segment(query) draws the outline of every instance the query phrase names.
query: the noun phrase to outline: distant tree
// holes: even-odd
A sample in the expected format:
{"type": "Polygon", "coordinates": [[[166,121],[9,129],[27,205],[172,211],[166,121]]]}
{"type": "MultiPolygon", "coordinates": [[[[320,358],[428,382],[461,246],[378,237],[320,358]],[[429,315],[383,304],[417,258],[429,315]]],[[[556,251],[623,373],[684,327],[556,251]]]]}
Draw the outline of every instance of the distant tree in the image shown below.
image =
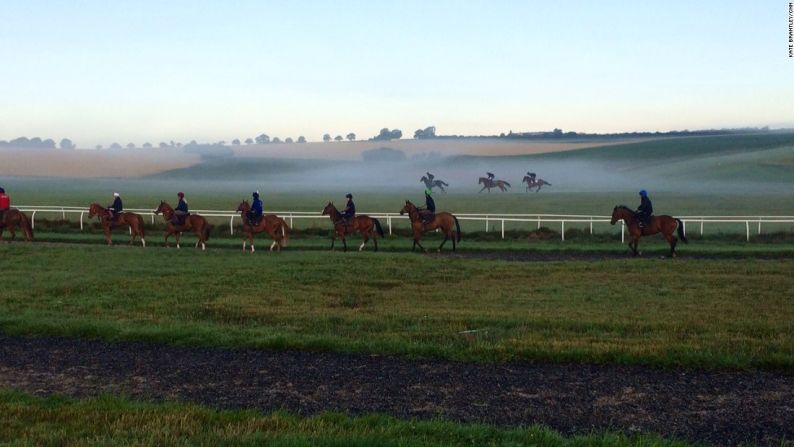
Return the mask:
{"type": "Polygon", "coordinates": [[[53,149],[56,148],[56,144],[54,140],[48,138],[48,139],[43,140],[41,143],[43,148],[53,149]]]}
{"type": "Polygon", "coordinates": [[[134,149],[136,147],[134,143],[130,142],[131,143],[128,143],[126,147],[129,149],[134,149]]]}
{"type": "Polygon", "coordinates": [[[292,143],[294,142],[292,138],[291,137],[287,137],[285,140],[285,143],[292,143]]]}
{"type": "Polygon", "coordinates": [[[275,143],[281,143],[281,141],[279,137],[273,137],[272,141],[270,142],[275,143]]]}
{"type": "Polygon", "coordinates": [[[562,129],[556,128],[552,131],[554,137],[561,137],[563,136],[563,132],[562,129]]]}
{"type": "Polygon", "coordinates": [[[326,142],[330,142],[332,138],[331,138],[330,134],[327,133],[323,135],[323,141],[326,142]]]}
{"type": "Polygon", "coordinates": [[[269,136],[265,134],[262,134],[258,136],[255,140],[257,144],[266,144],[270,143],[270,138],[269,136]]]}
{"type": "Polygon", "coordinates": [[[307,142],[305,137],[303,136],[299,136],[297,140],[298,143],[305,143],[307,142]]]}
{"type": "Polygon", "coordinates": [[[430,126],[424,129],[417,129],[414,134],[414,139],[428,139],[436,137],[436,129],[434,126],[430,126]]]}
{"type": "Polygon", "coordinates": [[[172,139],[169,144],[172,147],[176,147],[176,144],[172,139]]]}
{"type": "Polygon", "coordinates": [[[226,141],[222,140],[217,143],[217,144],[221,146],[225,146],[226,145],[226,141]]]}
{"type": "Polygon", "coordinates": [[[102,150],[103,148],[104,147],[100,144],[99,144],[95,146],[95,149],[98,150],[102,150]]]}
{"type": "Polygon", "coordinates": [[[235,145],[240,145],[241,143],[242,142],[238,139],[236,137],[233,141],[232,139],[232,144],[235,145]]]}
{"type": "Polygon", "coordinates": [[[355,141],[356,137],[356,134],[351,132],[346,135],[346,138],[350,141],[355,141]]]}
{"type": "Polygon", "coordinates": [[[119,143],[115,142],[111,144],[110,149],[118,150],[123,148],[122,147],[119,143]]]}
{"type": "Polygon", "coordinates": [[[339,142],[343,141],[343,137],[341,135],[337,135],[334,139],[335,141],[339,142]]]}
{"type": "Polygon", "coordinates": [[[143,148],[147,148],[148,149],[153,147],[151,143],[147,142],[142,145],[143,148]]]}
{"type": "Polygon", "coordinates": [[[394,139],[400,139],[402,136],[402,131],[398,129],[390,130],[387,128],[383,128],[378,135],[372,138],[372,140],[379,141],[388,141],[394,139]]]}
{"type": "Polygon", "coordinates": [[[71,150],[75,149],[75,146],[71,140],[67,138],[63,138],[60,142],[59,145],[62,150],[71,150]]]}
{"type": "Polygon", "coordinates": [[[198,145],[197,141],[195,140],[191,140],[188,144],[188,145],[193,146],[198,145]]]}
{"type": "Polygon", "coordinates": [[[254,140],[250,138],[248,138],[245,140],[245,144],[249,145],[254,143],[254,140]]]}
{"type": "Polygon", "coordinates": [[[501,138],[505,138],[506,136],[504,132],[503,132],[501,133],[500,133],[499,137],[501,138]]]}
{"type": "Polygon", "coordinates": [[[159,145],[160,148],[168,148],[168,144],[164,142],[160,142],[159,145]]]}

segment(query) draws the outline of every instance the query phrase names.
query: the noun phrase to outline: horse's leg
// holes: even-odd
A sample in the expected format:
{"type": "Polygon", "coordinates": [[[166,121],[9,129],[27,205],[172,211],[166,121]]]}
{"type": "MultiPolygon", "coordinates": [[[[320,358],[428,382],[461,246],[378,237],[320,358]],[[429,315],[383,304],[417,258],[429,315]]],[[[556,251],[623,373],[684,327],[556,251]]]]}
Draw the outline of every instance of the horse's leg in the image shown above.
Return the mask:
{"type": "Polygon", "coordinates": [[[346,239],[344,235],[341,236],[341,240],[343,243],[343,251],[346,252],[347,250],[346,239]]]}
{"type": "Polygon", "coordinates": [[[362,232],[363,240],[362,244],[360,246],[358,251],[362,251],[369,239],[369,232],[362,232]]]}
{"type": "Polygon", "coordinates": [[[670,257],[674,257],[676,256],[675,249],[678,239],[671,233],[663,233],[663,234],[665,238],[668,242],[670,246],[670,257]]]}
{"type": "Polygon", "coordinates": [[[417,242],[414,238],[412,248],[412,252],[416,250],[415,249],[417,245],[417,242]]]}
{"type": "Polygon", "coordinates": [[[109,228],[106,228],[105,231],[105,235],[106,241],[108,245],[112,245],[112,241],[111,232],[109,228]]]}
{"type": "Polygon", "coordinates": [[[180,246],[181,232],[177,231],[175,235],[176,239],[176,248],[178,248],[179,250],[180,246]]]}
{"type": "Polygon", "coordinates": [[[440,252],[444,245],[447,241],[449,238],[446,232],[445,233],[445,237],[444,239],[438,248],[437,251],[440,252]]]}
{"type": "Polygon", "coordinates": [[[253,230],[248,236],[251,249],[251,253],[255,253],[254,240],[253,230]]]}
{"type": "Polygon", "coordinates": [[[640,255],[638,248],[639,237],[635,237],[633,240],[633,256],[637,256],[640,255]]]}
{"type": "MultiPolygon", "coordinates": [[[[477,192],[479,193],[483,192],[486,188],[485,186],[479,191],[477,192]]],[[[490,190],[489,191],[490,193],[490,190]]]]}
{"type": "Polygon", "coordinates": [[[168,230],[167,229],[164,238],[164,243],[166,248],[170,248],[170,246],[168,240],[171,234],[172,233],[168,230]]]}
{"type": "Polygon", "coordinates": [[[374,251],[378,252],[378,236],[374,234],[372,239],[374,244],[374,251]]]}
{"type": "Polygon", "coordinates": [[[9,231],[11,235],[9,242],[9,243],[15,240],[15,227],[14,225],[10,225],[9,227],[9,231]]]}

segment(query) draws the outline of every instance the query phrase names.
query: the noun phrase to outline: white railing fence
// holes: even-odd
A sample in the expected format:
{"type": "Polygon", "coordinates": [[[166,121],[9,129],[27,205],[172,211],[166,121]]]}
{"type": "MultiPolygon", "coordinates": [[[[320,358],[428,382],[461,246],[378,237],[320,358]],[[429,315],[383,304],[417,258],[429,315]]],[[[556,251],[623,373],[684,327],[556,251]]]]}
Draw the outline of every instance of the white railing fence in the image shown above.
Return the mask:
{"type": "MultiPolygon", "coordinates": [[[[611,224],[611,217],[602,215],[543,214],[481,213],[463,213],[455,215],[461,221],[482,222],[485,232],[493,231],[495,226],[500,228],[502,238],[505,239],[506,223],[533,224],[538,230],[544,224],[556,224],[560,226],[561,241],[565,240],[566,223],[587,227],[591,236],[594,232],[594,224],[611,224]]],[[[699,234],[703,235],[706,224],[730,224],[744,227],[747,241],[751,238],[751,226],[757,229],[757,234],[762,234],[762,224],[794,224],[794,216],[680,216],[686,230],[691,229],[692,225],[699,226],[699,234]]],[[[67,216],[79,215],[79,229],[83,230],[88,209],[83,207],[57,206],[21,206],[14,206],[22,211],[31,213],[31,221],[34,228],[36,215],[45,215],[60,214],[62,219],[67,219],[67,216]]],[[[276,214],[289,221],[289,225],[293,228],[295,220],[306,220],[329,219],[318,212],[294,211],[277,211],[267,210],[266,214],[276,214]]],[[[228,218],[230,235],[234,234],[235,218],[239,219],[241,214],[230,211],[216,210],[191,210],[191,212],[210,218],[228,218]]],[[[402,216],[398,213],[363,213],[372,217],[386,220],[389,234],[393,234],[394,220],[407,220],[408,216],[402,216]]],[[[149,209],[126,209],[151,218],[152,224],[156,223],[154,210],[149,209]]],[[[625,242],[625,224],[620,221],[621,242],[625,242]]]]}

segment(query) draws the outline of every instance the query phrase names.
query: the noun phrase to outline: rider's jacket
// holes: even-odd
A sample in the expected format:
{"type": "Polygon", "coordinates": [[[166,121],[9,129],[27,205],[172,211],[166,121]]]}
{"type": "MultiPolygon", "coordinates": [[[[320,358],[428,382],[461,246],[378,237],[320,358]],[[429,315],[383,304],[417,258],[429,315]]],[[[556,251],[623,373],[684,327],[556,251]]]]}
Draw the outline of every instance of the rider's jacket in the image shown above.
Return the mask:
{"type": "Polygon", "coordinates": [[[183,199],[180,199],[175,209],[175,211],[180,211],[186,214],[188,213],[188,206],[187,202],[183,199]]]}
{"type": "Polygon", "coordinates": [[[653,209],[652,204],[650,200],[647,196],[641,196],[641,203],[637,210],[640,215],[647,216],[651,216],[653,213],[653,209]]]}
{"type": "Polygon", "coordinates": [[[345,208],[342,213],[343,218],[351,218],[355,216],[356,212],[355,204],[352,200],[348,200],[347,204],[345,208]]]}
{"type": "Polygon", "coordinates": [[[430,195],[426,195],[426,209],[429,211],[434,213],[436,208],[435,209],[435,205],[434,201],[430,195]]]}
{"type": "Polygon", "coordinates": [[[6,210],[10,208],[10,197],[5,193],[0,193],[0,210],[6,210]]]}
{"type": "Polygon", "coordinates": [[[122,201],[120,197],[115,197],[114,201],[113,202],[108,208],[109,208],[115,213],[119,213],[123,211],[123,206],[122,201]]]}
{"type": "Polygon", "coordinates": [[[254,199],[252,203],[251,210],[250,209],[251,214],[257,216],[261,216],[263,213],[263,202],[259,199],[254,199]]]}

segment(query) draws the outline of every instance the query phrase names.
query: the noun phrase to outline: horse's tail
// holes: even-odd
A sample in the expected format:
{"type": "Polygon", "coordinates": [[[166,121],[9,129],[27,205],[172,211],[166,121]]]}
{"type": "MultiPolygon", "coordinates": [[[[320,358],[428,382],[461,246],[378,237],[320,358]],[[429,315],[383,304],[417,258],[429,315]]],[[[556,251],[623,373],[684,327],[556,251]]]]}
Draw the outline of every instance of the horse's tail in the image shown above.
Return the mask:
{"type": "Polygon", "coordinates": [[[284,219],[280,218],[279,217],[281,230],[282,240],[282,247],[287,247],[289,238],[289,233],[290,229],[289,226],[284,219]]]}
{"type": "Polygon", "coordinates": [[[452,218],[453,217],[455,224],[456,228],[457,240],[458,244],[461,240],[461,232],[459,222],[456,216],[453,215],[452,218]]]}
{"type": "Polygon", "coordinates": [[[23,231],[24,231],[29,241],[32,241],[34,236],[33,231],[32,225],[30,219],[24,213],[20,212],[19,214],[20,214],[22,222],[23,231]]]}
{"type": "Polygon", "coordinates": [[[506,182],[508,181],[503,181],[503,184],[509,187],[511,187],[510,183],[506,182]]]}
{"type": "Polygon", "coordinates": [[[139,231],[141,239],[145,238],[145,231],[144,220],[142,216],[140,215],[136,215],[137,221],[139,227],[139,231]]]}
{"type": "Polygon", "coordinates": [[[213,226],[206,221],[206,218],[203,232],[203,237],[206,242],[210,237],[211,230],[213,229],[213,226]]]}
{"type": "Polygon", "coordinates": [[[676,221],[678,225],[677,231],[679,239],[684,242],[688,244],[688,241],[685,235],[684,226],[683,222],[680,219],[676,218],[676,221]]]}
{"type": "Polygon", "coordinates": [[[552,186],[552,185],[551,183],[544,180],[545,181],[543,181],[545,185],[552,186]]]}
{"type": "Polygon", "coordinates": [[[440,180],[438,181],[440,185],[445,186],[450,186],[447,183],[440,180]]]}
{"type": "Polygon", "coordinates": [[[374,218],[370,218],[373,222],[377,232],[380,237],[384,237],[384,232],[378,219],[374,218]]]}

